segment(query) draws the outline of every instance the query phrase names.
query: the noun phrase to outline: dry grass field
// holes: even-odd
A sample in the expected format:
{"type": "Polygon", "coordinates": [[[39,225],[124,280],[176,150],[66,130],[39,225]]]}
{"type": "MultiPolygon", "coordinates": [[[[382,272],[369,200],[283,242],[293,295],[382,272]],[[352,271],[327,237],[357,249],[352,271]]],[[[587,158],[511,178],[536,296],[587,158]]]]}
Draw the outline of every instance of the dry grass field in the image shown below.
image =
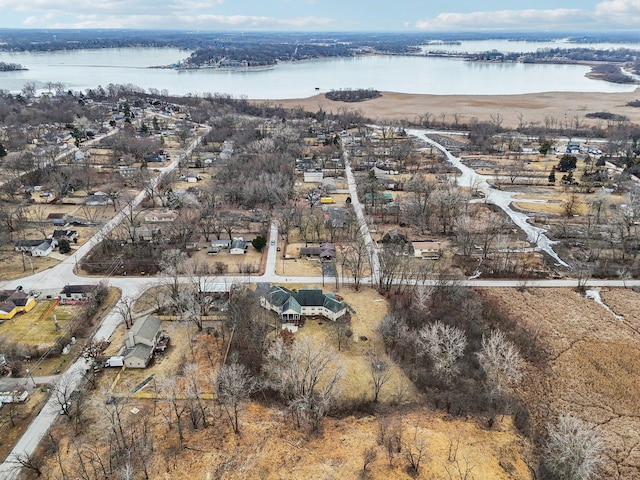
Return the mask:
{"type": "Polygon", "coordinates": [[[638,98],[638,91],[621,93],[602,93],[552,92],[516,95],[426,95],[384,92],[379,98],[357,103],[347,103],[328,100],[323,93],[302,99],[286,99],[275,102],[286,108],[302,108],[315,113],[320,107],[326,111],[337,111],[341,109],[348,111],[357,111],[370,119],[416,120],[428,113],[439,120],[444,113],[446,123],[452,123],[454,113],[460,113],[460,123],[467,123],[472,117],[484,121],[491,121],[491,116],[499,113],[503,119],[502,126],[516,128],[521,122],[543,125],[546,117],[560,119],[578,117],[583,124],[595,125],[596,121],[585,117],[586,113],[600,111],[608,111],[627,116],[631,122],[640,122],[640,109],[626,106],[627,103],[638,98]]]}
{"type": "Polygon", "coordinates": [[[531,408],[533,424],[539,429],[562,414],[577,416],[590,424],[605,439],[606,457],[603,478],[620,479],[638,478],[640,474],[640,453],[636,450],[640,439],[640,400],[637,387],[640,376],[640,294],[629,290],[608,290],[603,293],[603,299],[610,302],[614,311],[625,316],[622,321],[595,302],[567,289],[528,289],[521,291],[514,289],[481,290],[483,295],[492,299],[538,338],[549,358],[548,366],[542,370],[530,368],[520,393],[531,408]]]}
{"type": "MultiPolygon", "coordinates": [[[[122,415],[125,422],[146,422],[154,439],[154,457],[149,463],[150,478],[158,479],[181,478],[215,479],[340,478],[357,478],[362,467],[362,454],[370,446],[376,451],[376,459],[370,467],[370,478],[414,479],[414,474],[408,467],[406,452],[423,442],[427,446],[421,464],[421,478],[457,478],[458,472],[470,479],[531,479],[527,464],[532,460],[529,442],[516,434],[509,417],[501,418],[493,429],[487,430],[472,419],[451,419],[415,404],[420,397],[398,367],[392,366],[393,377],[382,390],[377,416],[364,413],[327,418],[322,422],[321,433],[316,435],[295,427],[290,415],[276,404],[269,406],[252,403],[240,409],[240,436],[234,436],[225,413],[207,400],[210,428],[193,430],[185,413],[183,421],[185,436],[184,449],[179,446],[174,415],[171,428],[167,424],[171,407],[166,394],[156,401],[146,398],[128,398],[137,385],[152,376],[153,380],[139,392],[150,395],[171,385],[172,379],[184,379],[184,356],[198,360],[198,379],[205,400],[211,391],[210,374],[218,367],[224,347],[211,335],[196,332],[195,325],[164,321],[163,328],[172,337],[171,348],[146,370],[126,370],[113,390],[113,395],[124,397],[122,415]],[[390,458],[379,441],[381,427],[377,417],[385,417],[385,421],[402,422],[403,451],[390,458]],[[391,411],[389,404],[402,404],[391,411]]],[[[372,397],[369,369],[370,353],[385,354],[376,330],[379,320],[387,313],[387,301],[373,290],[356,291],[342,287],[338,292],[355,311],[350,324],[354,334],[336,357],[343,364],[342,399],[358,401],[372,397]]],[[[62,416],[51,433],[60,440],[59,451],[70,472],[75,464],[72,441],[107,448],[103,432],[109,427],[105,399],[120,369],[105,369],[99,378],[99,384],[83,409],[87,436],[75,437],[72,422],[62,416]]],[[[296,334],[334,343],[330,334],[331,322],[311,320],[296,334]]],[[[127,331],[121,326],[112,339],[112,344],[104,354],[115,354],[127,331]]],[[[53,479],[61,473],[53,455],[47,461],[45,478],[53,479]]]]}
{"type": "Polygon", "coordinates": [[[48,396],[47,392],[36,389],[24,404],[12,404],[3,406],[3,410],[12,409],[11,415],[14,416],[14,426],[12,426],[10,420],[0,423],[0,461],[3,461],[11,451],[14,445],[26,430],[34,417],[42,408],[48,396]]]}

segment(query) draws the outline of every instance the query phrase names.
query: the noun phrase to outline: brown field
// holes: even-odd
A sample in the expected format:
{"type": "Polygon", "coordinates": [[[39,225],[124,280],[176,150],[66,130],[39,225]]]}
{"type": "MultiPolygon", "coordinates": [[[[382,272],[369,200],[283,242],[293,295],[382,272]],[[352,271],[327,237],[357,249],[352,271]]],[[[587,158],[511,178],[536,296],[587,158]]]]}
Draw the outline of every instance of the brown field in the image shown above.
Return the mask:
{"type": "Polygon", "coordinates": [[[640,439],[640,405],[637,386],[640,379],[640,294],[629,290],[607,290],[603,292],[603,299],[610,302],[614,311],[625,314],[624,321],[619,320],[604,308],[568,289],[491,289],[482,291],[483,295],[493,300],[538,338],[549,357],[548,366],[542,370],[530,368],[520,393],[530,406],[533,426],[539,429],[562,414],[571,414],[589,423],[605,439],[606,455],[603,478],[620,479],[637,478],[640,473],[640,454],[636,448],[640,439]]]}
{"type": "MultiPolygon", "coordinates": [[[[147,417],[154,440],[154,456],[149,465],[150,479],[171,479],[179,472],[180,478],[214,479],[357,478],[362,467],[362,452],[369,447],[376,449],[377,457],[370,468],[371,478],[412,479],[405,455],[401,453],[389,460],[383,447],[378,442],[380,426],[375,416],[365,413],[325,418],[320,435],[310,435],[303,429],[296,429],[289,414],[276,404],[269,407],[252,402],[240,410],[240,436],[235,436],[224,413],[207,400],[210,428],[193,431],[187,418],[183,418],[186,448],[179,448],[174,418],[172,428],[168,428],[164,419],[170,406],[164,399],[127,398],[123,413],[125,420],[137,422],[147,417]],[[140,411],[131,413],[134,406],[140,411]]],[[[406,389],[397,386],[408,379],[394,366],[394,379],[383,388],[377,415],[403,422],[403,453],[418,441],[426,441],[426,453],[422,461],[421,478],[449,478],[447,472],[457,476],[457,469],[469,472],[468,479],[532,479],[526,464],[531,460],[531,449],[527,440],[516,434],[509,418],[502,418],[494,429],[486,430],[472,419],[451,419],[413,403],[400,406],[390,413],[388,402],[401,403],[418,399],[410,384],[406,389]]],[[[368,353],[382,347],[374,329],[387,310],[387,302],[373,290],[358,292],[343,288],[339,292],[357,312],[353,317],[354,341],[337,354],[344,364],[341,398],[356,400],[371,397],[371,388],[368,379],[368,353]],[[359,335],[367,335],[367,340],[361,340],[359,335]]],[[[139,382],[153,375],[157,382],[151,381],[141,391],[150,394],[163,386],[162,378],[176,375],[184,353],[191,359],[191,344],[202,364],[199,371],[204,393],[210,392],[207,381],[211,366],[202,353],[205,342],[209,341],[217,366],[221,351],[207,334],[196,334],[195,327],[166,322],[163,326],[172,336],[172,347],[162,359],[146,370],[125,370],[113,393],[126,397],[139,382]]],[[[104,371],[85,411],[87,435],[81,441],[107,448],[106,442],[99,442],[108,426],[102,391],[109,387],[118,373],[117,368],[104,371]]],[[[62,417],[52,433],[61,440],[60,451],[70,470],[74,464],[72,448],[67,448],[70,439],[79,440],[73,433],[73,423],[62,417]]],[[[330,321],[308,321],[298,334],[330,341],[327,336],[330,321]]],[[[59,472],[56,459],[51,456],[47,462],[47,478],[54,478],[59,472]]],[[[124,330],[116,336],[122,339],[124,330]]]]}
{"type": "MultiPolygon", "coordinates": [[[[284,276],[308,276],[310,277],[322,275],[322,269],[320,261],[317,259],[312,259],[300,258],[300,249],[305,246],[304,242],[300,243],[288,243],[284,252],[279,252],[278,259],[276,262],[276,274],[284,276]],[[293,258],[290,259],[282,260],[281,254],[285,253],[293,258]]],[[[309,246],[316,246],[317,244],[313,243],[309,246]]]]}
{"type": "MultiPolygon", "coordinates": [[[[217,254],[207,254],[208,243],[201,240],[198,244],[200,249],[191,257],[206,263],[211,266],[218,262],[225,264],[228,268],[228,274],[233,275],[239,274],[239,264],[248,264],[255,265],[258,270],[262,264],[263,253],[267,251],[267,247],[264,248],[262,253],[257,251],[250,243],[246,253],[242,255],[232,255],[227,251],[223,250],[217,254]]],[[[254,238],[255,234],[238,233],[233,236],[243,237],[245,240],[254,238]]]]}
{"type": "MultiPolygon", "coordinates": [[[[11,451],[14,445],[26,430],[32,420],[39,412],[42,408],[48,396],[46,392],[36,389],[29,397],[24,404],[19,404],[5,405],[2,410],[13,409],[12,415],[15,415],[15,426],[11,427],[10,420],[4,421],[0,424],[0,461],[4,460],[11,451]]],[[[8,415],[8,411],[3,413],[8,415]]]]}
{"type": "Polygon", "coordinates": [[[638,90],[626,93],[590,93],[556,92],[516,95],[424,95],[384,92],[380,98],[357,103],[332,102],[322,94],[302,99],[291,99],[279,100],[274,102],[286,108],[296,108],[300,106],[306,110],[316,112],[320,107],[326,111],[337,111],[341,109],[360,112],[371,119],[416,120],[428,112],[439,121],[442,113],[446,114],[445,122],[453,123],[453,114],[462,113],[460,123],[467,123],[472,117],[489,122],[491,115],[499,114],[503,116],[503,126],[516,128],[520,122],[519,114],[525,124],[536,123],[543,126],[545,117],[554,117],[559,120],[578,117],[583,124],[596,125],[596,121],[585,118],[586,113],[600,111],[608,111],[627,116],[631,122],[639,123],[640,119],[640,109],[626,106],[627,103],[637,99],[639,95],[638,90]]]}

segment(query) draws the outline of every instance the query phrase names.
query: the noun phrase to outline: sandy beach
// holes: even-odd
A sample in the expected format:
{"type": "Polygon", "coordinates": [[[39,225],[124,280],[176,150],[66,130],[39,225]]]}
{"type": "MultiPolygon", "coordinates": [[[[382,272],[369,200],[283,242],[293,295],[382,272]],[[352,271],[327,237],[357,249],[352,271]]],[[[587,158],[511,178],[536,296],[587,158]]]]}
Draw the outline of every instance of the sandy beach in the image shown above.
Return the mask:
{"type": "Polygon", "coordinates": [[[300,107],[310,111],[317,111],[321,106],[325,111],[336,113],[341,109],[357,111],[374,120],[390,119],[414,121],[430,113],[432,121],[441,122],[443,113],[447,124],[453,123],[455,114],[459,114],[459,122],[464,124],[474,117],[480,120],[490,120],[492,116],[501,115],[503,119],[502,126],[517,128],[521,124],[528,125],[532,124],[544,125],[546,119],[554,118],[563,125],[567,122],[574,124],[577,118],[580,124],[606,124],[601,120],[588,119],[584,116],[588,113],[604,111],[626,116],[633,123],[640,123],[640,108],[627,106],[628,102],[640,99],[640,88],[633,92],[617,93],[591,93],[555,92],[515,95],[490,95],[486,96],[466,95],[425,95],[384,92],[380,98],[357,103],[336,102],[329,100],[322,94],[303,99],[277,100],[268,102],[288,108],[300,107]]]}

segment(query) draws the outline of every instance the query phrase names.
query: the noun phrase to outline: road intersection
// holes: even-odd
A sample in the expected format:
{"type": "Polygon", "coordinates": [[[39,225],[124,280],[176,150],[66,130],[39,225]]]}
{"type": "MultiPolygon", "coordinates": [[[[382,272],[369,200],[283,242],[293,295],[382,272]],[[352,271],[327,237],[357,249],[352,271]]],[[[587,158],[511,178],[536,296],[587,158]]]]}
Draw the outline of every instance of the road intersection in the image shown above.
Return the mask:
{"type": "MultiPolygon", "coordinates": [[[[154,283],[149,277],[112,276],[108,278],[79,276],[75,271],[77,264],[126,217],[127,213],[143,201],[146,195],[144,189],[140,194],[72,255],[54,267],[20,279],[5,282],[2,288],[13,289],[20,285],[26,290],[60,289],[63,284],[96,284],[106,280],[110,286],[120,289],[122,293],[121,302],[127,299],[136,299],[154,283]]],[[[233,276],[204,278],[202,286],[210,290],[228,290],[232,284],[251,283],[318,284],[323,283],[323,277],[280,276],[276,274],[278,235],[278,221],[271,222],[265,271],[257,276],[233,276]]],[[[14,458],[32,455],[37,446],[59,414],[59,406],[52,395],[4,462],[0,466],[0,479],[12,480],[16,479],[20,470],[14,458]]],[[[587,288],[610,287],[640,287],[640,280],[560,279],[538,280],[512,279],[477,279],[450,280],[462,285],[479,288],[574,288],[579,286],[587,288]]],[[[357,186],[347,157],[345,157],[345,167],[351,199],[372,266],[373,275],[362,280],[362,284],[377,285],[381,268],[376,245],[370,234],[357,192],[357,186]]],[[[85,373],[91,369],[90,362],[80,356],[67,371],[55,378],[45,377],[36,380],[48,383],[55,379],[78,388],[85,373]]],[[[95,340],[109,339],[122,320],[117,304],[104,319],[94,335],[95,340]]],[[[171,172],[201,142],[202,135],[189,145],[183,154],[179,156],[168,166],[161,169],[161,176],[171,172]]],[[[427,285],[435,285],[443,283],[441,279],[423,281],[427,285]]],[[[342,278],[342,283],[351,283],[351,279],[342,278]]],[[[189,277],[180,277],[180,282],[187,282],[189,277]]]]}

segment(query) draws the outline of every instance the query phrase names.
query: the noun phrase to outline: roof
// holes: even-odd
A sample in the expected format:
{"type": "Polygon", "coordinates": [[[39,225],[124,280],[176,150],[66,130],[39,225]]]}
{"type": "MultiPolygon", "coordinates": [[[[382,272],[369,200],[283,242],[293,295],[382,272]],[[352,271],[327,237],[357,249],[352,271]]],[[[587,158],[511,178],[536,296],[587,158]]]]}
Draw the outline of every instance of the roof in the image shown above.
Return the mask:
{"type": "Polygon", "coordinates": [[[326,295],[325,295],[324,299],[323,306],[328,309],[335,313],[345,308],[347,306],[342,302],[338,301],[334,298],[330,296],[326,295]]]}
{"type": "Polygon", "coordinates": [[[77,236],[77,230],[67,230],[57,229],[53,231],[52,239],[53,238],[57,239],[60,238],[65,238],[75,236],[77,236]]]}
{"type": "Polygon", "coordinates": [[[72,294],[88,294],[93,292],[98,287],[95,285],[65,285],[60,293],[61,295],[72,294]]]}
{"type": "Polygon", "coordinates": [[[282,307],[282,313],[292,310],[299,314],[301,313],[301,306],[294,296],[290,296],[287,300],[282,307]]]}
{"type": "Polygon", "coordinates": [[[336,256],[336,249],[334,243],[323,243],[316,247],[300,247],[300,255],[308,255],[310,256],[317,255],[324,258],[332,258],[336,256]]]}
{"type": "Polygon", "coordinates": [[[322,306],[324,303],[324,295],[322,290],[316,289],[302,289],[293,295],[294,297],[301,306],[322,306]]]}
{"type": "Polygon", "coordinates": [[[151,341],[153,340],[157,333],[161,328],[161,320],[156,317],[151,315],[147,315],[146,317],[137,320],[131,329],[131,333],[136,337],[140,337],[145,339],[151,341]]]}
{"type": "Polygon", "coordinates": [[[300,250],[300,255],[319,255],[320,253],[320,247],[301,247],[300,250]]]}
{"type": "Polygon", "coordinates": [[[140,359],[146,362],[149,360],[153,351],[153,347],[147,345],[141,344],[137,344],[127,352],[124,356],[125,359],[134,357],[135,358],[140,359]]]}
{"type": "Polygon", "coordinates": [[[31,248],[36,247],[40,245],[45,241],[43,240],[17,240],[15,244],[16,247],[29,247],[31,248]]]}
{"type": "Polygon", "coordinates": [[[320,245],[320,256],[324,258],[331,258],[335,257],[336,253],[336,249],[334,244],[332,243],[324,243],[320,245]]]}
{"type": "Polygon", "coordinates": [[[224,247],[228,247],[231,243],[231,241],[229,240],[212,240],[211,243],[212,246],[224,247]]]}
{"type": "Polygon", "coordinates": [[[244,239],[240,237],[238,238],[234,238],[231,244],[230,248],[233,249],[239,248],[240,249],[245,249],[247,242],[243,240],[244,239]]]}
{"type": "Polygon", "coordinates": [[[0,293],[0,302],[10,301],[16,305],[21,306],[25,306],[28,300],[28,296],[23,291],[15,290],[2,290],[0,293]]]}
{"type": "Polygon", "coordinates": [[[16,305],[11,301],[6,301],[0,304],[0,313],[8,314],[9,313],[13,311],[16,307],[16,305]]]}
{"type": "Polygon", "coordinates": [[[335,313],[347,307],[344,302],[336,300],[334,294],[330,293],[325,293],[319,289],[304,289],[294,292],[282,286],[275,286],[270,288],[265,296],[270,304],[281,308],[282,313],[291,310],[300,313],[302,307],[324,307],[335,313]]]}
{"type": "Polygon", "coordinates": [[[293,293],[293,292],[284,287],[279,286],[271,287],[265,296],[266,296],[270,304],[279,307],[285,304],[285,303],[293,293]]]}
{"type": "Polygon", "coordinates": [[[415,241],[411,243],[413,244],[414,249],[418,250],[431,249],[435,249],[439,250],[443,248],[443,244],[441,242],[433,241],[415,241]]]}

